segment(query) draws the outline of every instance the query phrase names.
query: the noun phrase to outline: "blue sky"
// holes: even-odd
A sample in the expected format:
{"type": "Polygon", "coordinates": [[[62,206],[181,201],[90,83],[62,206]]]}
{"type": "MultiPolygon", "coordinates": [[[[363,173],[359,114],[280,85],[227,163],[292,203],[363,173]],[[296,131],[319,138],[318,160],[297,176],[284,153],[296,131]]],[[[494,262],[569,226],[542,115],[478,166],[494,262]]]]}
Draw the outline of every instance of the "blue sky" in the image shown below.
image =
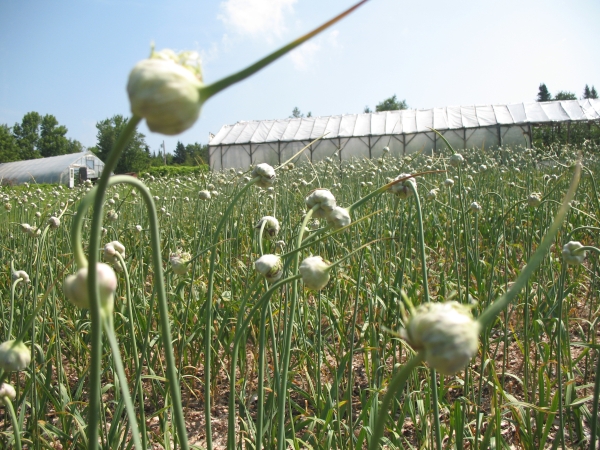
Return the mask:
{"type": "MultiPolygon", "coordinates": [[[[586,83],[600,88],[600,0],[433,0],[427,1],[373,0],[304,46],[250,78],[210,99],[204,106],[200,120],[186,133],[173,137],[151,133],[144,124],[139,127],[153,151],[163,142],[171,153],[177,141],[207,143],[209,132],[216,133],[222,125],[244,120],[287,118],[295,106],[316,116],[361,112],[395,93],[412,108],[509,103],[534,100],[540,83],[544,82],[553,94],[560,90],[573,91],[580,97],[586,83]]],[[[70,130],[67,136],[80,140],[86,147],[96,144],[96,122],[118,114],[129,115],[129,106],[125,88],[129,72],[137,61],[148,56],[152,41],[158,49],[197,50],[202,56],[205,81],[211,82],[240,69],[318,25],[350,6],[353,0],[168,0],[58,0],[1,0],[0,15],[0,122],[11,126],[30,110],[53,115],[70,130]]]]}

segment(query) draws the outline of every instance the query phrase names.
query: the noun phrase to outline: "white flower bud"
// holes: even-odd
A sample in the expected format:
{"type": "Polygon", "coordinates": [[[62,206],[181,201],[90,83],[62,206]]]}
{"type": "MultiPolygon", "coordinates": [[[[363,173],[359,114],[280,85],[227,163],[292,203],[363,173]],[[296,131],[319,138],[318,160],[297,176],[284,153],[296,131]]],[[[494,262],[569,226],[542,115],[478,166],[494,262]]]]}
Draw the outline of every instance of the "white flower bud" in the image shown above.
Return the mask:
{"type": "Polygon", "coordinates": [[[265,223],[263,237],[270,240],[276,237],[280,230],[280,226],[279,222],[275,217],[269,216],[263,216],[259,221],[254,228],[259,231],[262,227],[263,223],[265,223]]]}
{"type": "Polygon", "coordinates": [[[338,206],[336,206],[327,216],[326,218],[328,225],[332,227],[335,230],[345,227],[351,223],[351,218],[348,209],[338,206]]]}
{"type": "Polygon", "coordinates": [[[458,167],[460,165],[464,162],[464,159],[462,155],[457,153],[455,153],[450,157],[449,164],[454,167],[458,167]]]}
{"type": "Polygon", "coordinates": [[[322,189],[318,188],[311,192],[305,199],[305,203],[308,209],[311,209],[316,206],[320,207],[314,211],[312,217],[317,218],[326,218],[336,206],[336,200],[333,194],[327,189],[322,189]]]}
{"type": "Polygon", "coordinates": [[[136,225],[135,228],[136,232],[141,233],[143,229],[141,225],[136,225]]]}
{"type": "Polygon", "coordinates": [[[261,163],[254,168],[252,172],[252,178],[260,177],[259,181],[255,185],[259,187],[266,188],[270,186],[274,183],[276,176],[275,171],[272,166],[265,163],[261,163]]]}
{"type": "MultiPolygon", "coordinates": [[[[69,275],[65,280],[63,287],[67,299],[74,305],[80,308],[90,308],[89,297],[87,286],[88,268],[83,268],[78,270],[75,275],[69,275]]],[[[115,272],[109,265],[102,263],[96,265],[98,285],[99,283],[100,301],[103,309],[108,312],[112,312],[113,304],[113,296],[117,287],[117,278],[115,272]]]]}
{"type": "Polygon", "coordinates": [[[211,193],[207,190],[201,190],[198,195],[200,200],[207,200],[211,199],[211,193]]]}
{"type": "Polygon", "coordinates": [[[24,283],[28,283],[30,282],[30,278],[28,274],[25,271],[21,270],[17,270],[19,271],[15,271],[12,273],[12,277],[13,281],[15,281],[20,278],[22,279],[24,283]]]}
{"type": "Polygon", "coordinates": [[[59,228],[60,224],[60,219],[54,216],[52,216],[48,219],[48,223],[50,227],[50,228],[55,229],[59,228]]]}
{"type": "Polygon", "coordinates": [[[538,192],[535,192],[530,194],[527,200],[529,206],[533,208],[534,208],[538,207],[541,203],[542,198],[542,194],[538,192]]]}
{"type": "Polygon", "coordinates": [[[170,261],[171,267],[173,271],[176,275],[185,275],[188,271],[190,267],[189,262],[191,259],[191,255],[187,251],[182,253],[174,253],[170,255],[170,261]]]}
{"type": "Polygon", "coordinates": [[[119,253],[123,259],[125,256],[125,246],[118,241],[113,241],[104,245],[103,254],[103,259],[107,262],[113,265],[116,271],[121,271],[122,269],[117,253],[119,253]]]}
{"type": "Polygon", "coordinates": [[[270,254],[265,254],[256,260],[254,264],[257,272],[264,276],[269,283],[274,282],[282,278],[283,273],[283,264],[281,259],[278,255],[270,254]]]}
{"type": "Polygon", "coordinates": [[[465,367],[477,352],[478,348],[478,336],[480,329],[479,323],[474,320],[469,309],[465,306],[455,301],[443,303],[429,303],[423,304],[418,307],[409,321],[405,331],[407,340],[415,350],[424,350],[426,362],[433,368],[446,375],[451,375],[465,367]]]}
{"type": "MultiPolygon", "coordinates": [[[[416,190],[416,183],[415,179],[411,177],[403,181],[394,184],[389,188],[389,192],[393,193],[402,199],[406,199],[413,195],[413,189],[409,186],[413,185],[416,190]]],[[[398,180],[403,178],[410,177],[411,174],[403,173],[398,175],[395,180],[398,180]]]]}
{"type": "Polygon", "coordinates": [[[475,201],[476,202],[472,202],[470,206],[471,211],[475,212],[476,213],[480,212],[482,209],[482,207],[475,201]]]}
{"type": "Polygon", "coordinates": [[[570,265],[577,265],[582,264],[586,254],[586,250],[581,250],[584,246],[580,242],[576,241],[571,241],[563,246],[562,253],[563,258],[566,263],[570,265]]]}
{"type": "Polygon", "coordinates": [[[202,101],[199,90],[202,86],[199,57],[195,52],[185,52],[178,55],[168,49],[160,52],[153,52],[151,58],[140,61],[130,73],[127,87],[132,113],[146,119],[148,127],[152,131],[170,135],[176,135],[190,128],[199,117],[202,101]]]}
{"type": "Polygon", "coordinates": [[[320,290],[324,288],[330,279],[329,269],[331,265],[324,261],[322,257],[318,256],[312,256],[303,260],[299,267],[299,271],[301,275],[306,288],[312,290],[320,290]]]}
{"type": "Polygon", "coordinates": [[[119,216],[117,212],[114,210],[110,210],[107,214],[107,219],[110,221],[115,221],[117,220],[119,216]]]}
{"type": "Polygon", "coordinates": [[[436,198],[438,193],[438,189],[434,188],[429,191],[426,197],[428,200],[432,200],[436,198]]]}
{"type": "Polygon", "coordinates": [[[0,402],[7,398],[13,401],[16,397],[16,392],[13,386],[9,384],[5,383],[1,383],[3,384],[0,384],[0,402]]]}
{"type": "Polygon", "coordinates": [[[10,340],[0,344],[0,369],[10,372],[13,371],[21,371],[28,367],[31,362],[31,350],[21,341],[10,340]]]}

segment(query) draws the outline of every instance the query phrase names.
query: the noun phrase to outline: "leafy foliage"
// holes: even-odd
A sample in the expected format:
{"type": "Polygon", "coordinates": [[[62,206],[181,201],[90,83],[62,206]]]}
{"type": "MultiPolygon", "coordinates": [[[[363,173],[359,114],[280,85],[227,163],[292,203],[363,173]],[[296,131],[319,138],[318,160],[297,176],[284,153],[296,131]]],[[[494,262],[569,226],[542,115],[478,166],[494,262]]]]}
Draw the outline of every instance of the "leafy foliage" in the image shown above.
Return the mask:
{"type": "Polygon", "coordinates": [[[540,83],[537,97],[537,101],[540,102],[552,101],[552,96],[547,87],[544,83],[540,83]]]}
{"type": "Polygon", "coordinates": [[[384,100],[376,105],[376,112],[386,111],[401,110],[408,109],[408,106],[406,100],[398,100],[396,94],[384,100]]]}
{"type": "Polygon", "coordinates": [[[559,91],[555,96],[554,100],[577,100],[577,96],[573,93],[568,91],[559,91]]]}
{"type": "MultiPolygon", "coordinates": [[[[149,167],[150,160],[144,135],[138,131],[136,131],[124,151],[116,167],[115,173],[139,172],[149,167]]],[[[123,115],[116,115],[111,118],[101,121],[96,124],[97,131],[97,144],[94,150],[97,155],[102,161],[106,161],[108,156],[119,136],[126,126],[127,120],[123,115]]]]}

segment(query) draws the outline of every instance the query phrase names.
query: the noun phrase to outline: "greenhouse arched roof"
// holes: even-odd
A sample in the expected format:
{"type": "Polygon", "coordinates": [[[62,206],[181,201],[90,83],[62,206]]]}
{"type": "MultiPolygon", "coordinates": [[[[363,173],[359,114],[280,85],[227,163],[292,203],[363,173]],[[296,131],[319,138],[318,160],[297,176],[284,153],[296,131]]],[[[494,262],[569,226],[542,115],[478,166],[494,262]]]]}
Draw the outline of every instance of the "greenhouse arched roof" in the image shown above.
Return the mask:
{"type": "Polygon", "coordinates": [[[439,131],[471,128],[488,127],[496,125],[506,126],[543,123],[600,120],[600,99],[578,100],[542,102],[528,102],[502,105],[462,106],[445,107],[417,110],[413,109],[322,117],[298,118],[275,120],[249,121],[241,121],[233,125],[225,125],[209,141],[209,146],[287,141],[314,140],[324,135],[324,139],[349,137],[407,134],[430,132],[430,127],[439,131]]]}

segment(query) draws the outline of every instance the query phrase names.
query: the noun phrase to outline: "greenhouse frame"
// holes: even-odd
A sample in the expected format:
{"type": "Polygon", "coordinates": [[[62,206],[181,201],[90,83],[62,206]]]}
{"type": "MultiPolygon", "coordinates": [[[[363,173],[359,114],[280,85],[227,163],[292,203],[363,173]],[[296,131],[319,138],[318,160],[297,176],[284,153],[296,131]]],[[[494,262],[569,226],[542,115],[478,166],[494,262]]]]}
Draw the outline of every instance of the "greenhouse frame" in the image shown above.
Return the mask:
{"type": "Polygon", "coordinates": [[[80,176],[80,169],[86,169],[81,171],[81,175],[85,175],[82,179],[93,179],[100,176],[104,168],[104,164],[96,155],[91,152],[81,152],[51,157],[34,159],[0,164],[0,182],[3,184],[22,184],[26,182],[41,184],[44,183],[58,183],[73,187],[80,176]]]}
{"type": "Polygon", "coordinates": [[[295,161],[309,159],[312,163],[334,155],[340,162],[356,158],[376,158],[382,155],[384,147],[388,147],[392,155],[401,156],[420,151],[430,153],[446,149],[446,144],[432,129],[437,130],[455,149],[478,148],[495,149],[499,147],[532,146],[533,135],[532,128],[541,124],[565,123],[568,128],[571,122],[585,122],[598,124],[600,119],[600,99],[595,99],[522,103],[499,105],[446,107],[418,110],[413,109],[322,117],[294,118],[278,120],[244,121],[222,127],[216,135],[211,135],[209,141],[209,164],[212,169],[244,168],[262,162],[277,165],[289,160],[305,146],[310,145],[295,161]]]}

